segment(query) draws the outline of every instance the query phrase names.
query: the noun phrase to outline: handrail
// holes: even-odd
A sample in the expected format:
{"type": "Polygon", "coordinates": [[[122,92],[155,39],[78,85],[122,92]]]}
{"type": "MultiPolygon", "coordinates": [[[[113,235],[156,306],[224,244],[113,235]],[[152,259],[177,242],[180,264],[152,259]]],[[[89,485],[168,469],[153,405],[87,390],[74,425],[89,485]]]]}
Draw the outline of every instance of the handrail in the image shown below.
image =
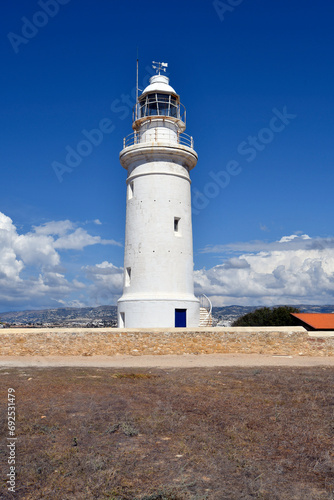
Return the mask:
{"type": "Polygon", "coordinates": [[[194,147],[194,142],[193,137],[183,132],[184,133],[178,133],[178,143],[181,144],[185,145],[192,148],[194,147]]]}
{"type": "Polygon", "coordinates": [[[203,323],[206,323],[208,319],[212,318],[212,304],[209,298],[204,294],[202,294],[200,298],[200,307],[202,307],[206,309],[208,311],[206,316],[203,320],[203,323]],[[209,305],[209,307],[204,305],[204,297],[209,305]]]}
{"type": "MultiPolygon", "coordinates": [[[[141,136],[139,132],[134,132],[130,134],[123,138],[123,148],[138,144],[153,143],[157,141],[148,136],[148,138],[141,136]]],[[[194,142],[193,137],[185,133],[181,133],[177,132],[177,144],[184,145],[193,149],[194,147],[194,142]]],[[[163,142],[164,139],[160,137],[159,142],[163,142]]],[[[165,139],[166,142],[172,142],[167,139],[165,139]]]]}

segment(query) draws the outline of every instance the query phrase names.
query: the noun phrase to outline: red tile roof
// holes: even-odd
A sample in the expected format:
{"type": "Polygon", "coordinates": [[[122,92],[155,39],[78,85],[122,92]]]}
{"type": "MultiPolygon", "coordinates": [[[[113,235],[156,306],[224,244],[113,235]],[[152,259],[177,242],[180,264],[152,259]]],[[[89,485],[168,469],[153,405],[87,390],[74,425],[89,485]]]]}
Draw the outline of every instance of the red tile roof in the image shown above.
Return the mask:
{"type": "Polygon", "coordinates": [[[316,330],[334,330],[334,313],[329,313],[325,314],[319,313],[290,313],[295,317],[307,325],[311,327],[316,330]]]}

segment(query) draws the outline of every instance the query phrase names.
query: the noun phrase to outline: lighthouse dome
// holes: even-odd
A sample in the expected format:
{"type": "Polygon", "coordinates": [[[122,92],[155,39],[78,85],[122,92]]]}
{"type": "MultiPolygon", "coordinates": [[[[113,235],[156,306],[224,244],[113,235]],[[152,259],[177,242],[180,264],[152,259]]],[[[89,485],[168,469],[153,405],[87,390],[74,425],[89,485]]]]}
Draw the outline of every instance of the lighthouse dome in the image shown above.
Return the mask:
{"type": "Polygon", "coordinates": [[[177,95],[176,91],[169,85],[169,79],[167,76],[161,75],[157,74],[159,75],[155,75],[150,78],[150,83],[144,90],[141,96],[143,96],[149,93],[153,93],[157,92],[168,93],[172,94],[177,95]]]}

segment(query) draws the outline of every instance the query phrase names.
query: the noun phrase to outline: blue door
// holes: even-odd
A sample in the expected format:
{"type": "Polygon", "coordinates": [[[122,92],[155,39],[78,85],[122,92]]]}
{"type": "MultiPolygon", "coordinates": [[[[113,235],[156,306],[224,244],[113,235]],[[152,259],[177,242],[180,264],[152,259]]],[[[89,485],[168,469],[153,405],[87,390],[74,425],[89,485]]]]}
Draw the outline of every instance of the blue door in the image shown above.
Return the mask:
{"type": "Polygon", "coordinates": [[[175,309],[175,327],[186,327],[186,309],[175,309]]]}

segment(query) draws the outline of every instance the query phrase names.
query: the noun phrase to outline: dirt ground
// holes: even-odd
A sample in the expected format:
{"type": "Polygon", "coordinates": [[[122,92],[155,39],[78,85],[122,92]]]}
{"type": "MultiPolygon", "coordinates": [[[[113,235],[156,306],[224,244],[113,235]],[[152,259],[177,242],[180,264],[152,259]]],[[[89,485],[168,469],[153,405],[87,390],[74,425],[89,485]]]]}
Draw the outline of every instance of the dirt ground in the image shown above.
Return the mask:
{"type": "Polygon", "coordinates": [[[240,332],[223,330],[182,332],[156,332],[110,331],[0,331],[0,440],[0,499],[38,500],[42,499],[73,500],[107,499],[113,500],[334,500],[334,339],[313,337],[302,331],[258,331],[240,332]],[[9,433],[7,399],[8,389],[15,391],[16,493],[8,492],[9,450],[7,446],[9,433]]]}
{"type": "Polygon", "coordinates": [[[333,367],[243,367],[147,369],[139,368],[0,368],[1,424],[0,498],[6,500],[18,499],[26,500],[53,499],[57,500],[92,499],[139,500],[333,500],[334,491],[333,412],[334,408],[333,367]],[[8,492],[6,477],[8,470],[8,434],[6,401],[8,388],[14,388],[16,397],[16,493],[8,492]]]}

